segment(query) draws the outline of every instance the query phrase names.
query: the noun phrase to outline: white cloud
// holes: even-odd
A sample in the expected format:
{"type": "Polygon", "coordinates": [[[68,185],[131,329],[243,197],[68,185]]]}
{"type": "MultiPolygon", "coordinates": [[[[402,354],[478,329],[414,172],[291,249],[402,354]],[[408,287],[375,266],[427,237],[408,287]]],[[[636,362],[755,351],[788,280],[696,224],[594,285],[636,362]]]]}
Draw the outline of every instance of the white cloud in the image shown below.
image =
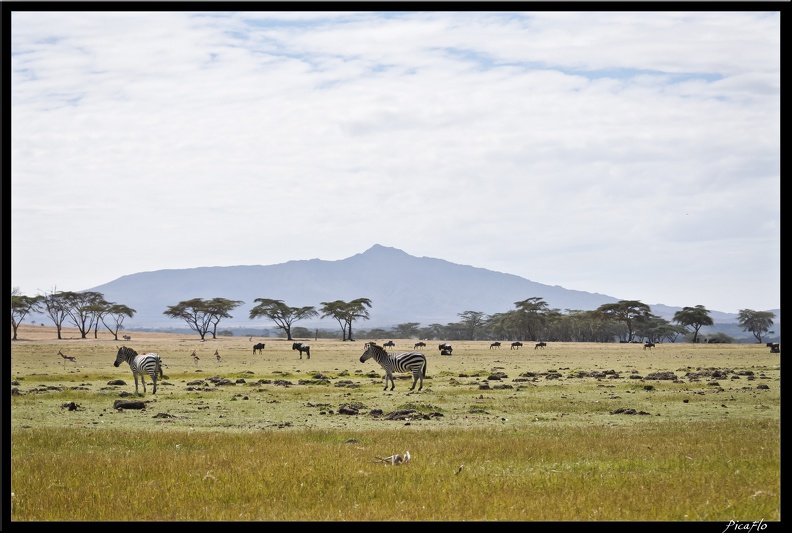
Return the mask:
{"type": "Polygon", "coordinates": [[[512,273],[540,282],[669,305],[703,305],[722,311],[780,306],[780,14],[747,12],[535,12],[284,13],[94,12],[70,13],[14,12],[11,29],[12,283],[30,294],[56,285],[69,290],[85,289],[137,271],[214,265],[265,264],[308,258],[342,259],[379,243],[409,252],[512,273]],[[133,243],[138,252],[119,259],[118,242],[133,243]],[[45,258],[60,257],[56,267],[45,258]]]}

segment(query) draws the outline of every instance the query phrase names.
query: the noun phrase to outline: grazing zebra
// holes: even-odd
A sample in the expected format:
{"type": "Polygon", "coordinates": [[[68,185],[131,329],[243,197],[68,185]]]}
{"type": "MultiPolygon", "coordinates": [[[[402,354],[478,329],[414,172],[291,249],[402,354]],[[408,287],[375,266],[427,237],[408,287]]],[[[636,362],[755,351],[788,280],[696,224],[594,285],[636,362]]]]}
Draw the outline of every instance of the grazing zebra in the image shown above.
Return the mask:
{"type": "Polygon", "coordinates": [[[426,345],[426,343],[422,342],[418,342],[414,344],[414,349],[416,349],[420,347],[425,347],[426,345]]]}
{"type": "Polygon", "coordinates": [[[500,348],[501,344],[500,342],[494,342],[490,345],[490,349],[496,348],[500,348]]]}
{"type": "Polygon", "coordinates": [[[420,381],[419,392],[422,388],[423,380],[426,374],[427,362],[425,355],[420,352],[409,352],[390,354],[382,347],[373,343],[366,343],[366,348],[360,359],[361,363],[373,357],[378,364],[386,371],[384,391],[388,389],[388,379],[391,383],[391,390],[394,390],[395,384],[393,376],[393,372],[411,372],[414,379],[412,386],[409,390],[413,391],[420,377],[420,381]]]}
{"type": "Polygon", "coordinates": [[[118,367],[122,362],[126,361],[132,370],[135,381],[136,390],[136,394],[139,394],[138,385],[138,374],[140,374],[141,381],[143,385],[144,394],[146,391],[145,373],[148,373],[153,383],[153,393],[156,394],[158,376],[164,379],[162,368],[162,362],[160,356],[155,353],[149,353],[140,355],[133,349],[123,346],[118,351],[114,366],[118,367]]]}
{"type": "Polygon", "coordinates": [[[395,343],[392,341],[388,341],[383,344],[383,347],[395,347],[395,343]]]}
{"type": "Polygon", "coordinates": [[[542,349],[548,345],[543,341],[541,342],[536,343],[535,348],[536,349],[542,348],[542,349]]]}
{"type": "Polygon", "coordinates": [[[260,353],[262,353],[262,351],[265,347],[265,343],[258,343],[253,346],[253,351],[254,355],[257,351],[260,353]]]}
{"type": "Polygon", "coordinates": [[[512,343],[511,344],[511,348],[509,349],[520,349],[518,348],[523,346],[523,344],[521,342],[517,341],[512,343]]]}
{"type": "Polygon", "coordinates": [[[306,351],[307,357],[307,359],[310,359],[310,346],[306,344],[300,343],[293,343],[292,349],[295,350],[299,350],[300,355],[300,359],[302,359],[302,353],[306,351]]]}

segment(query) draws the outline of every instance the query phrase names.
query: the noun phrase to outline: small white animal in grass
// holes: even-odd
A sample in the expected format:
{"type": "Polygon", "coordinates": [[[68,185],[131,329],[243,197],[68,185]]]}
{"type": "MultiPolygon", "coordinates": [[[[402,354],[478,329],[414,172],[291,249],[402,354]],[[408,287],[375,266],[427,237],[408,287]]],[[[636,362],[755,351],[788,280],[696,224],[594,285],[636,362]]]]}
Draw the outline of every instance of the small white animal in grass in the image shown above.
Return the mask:
{"type": "Polygon", "coordinates": [[[409,451],[405,451],[404,455],[396,454],[385,458],[375,457],[376,462],[384,462],[385,464],[396,465],[402,464],[411,461],[411,456],[409,451]]]}

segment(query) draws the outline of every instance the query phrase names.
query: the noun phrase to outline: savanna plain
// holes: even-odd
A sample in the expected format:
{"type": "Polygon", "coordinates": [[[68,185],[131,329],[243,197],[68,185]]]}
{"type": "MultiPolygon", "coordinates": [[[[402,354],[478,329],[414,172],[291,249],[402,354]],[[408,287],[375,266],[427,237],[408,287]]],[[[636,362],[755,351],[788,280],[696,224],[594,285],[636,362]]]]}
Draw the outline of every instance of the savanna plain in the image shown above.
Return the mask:
{"type": "MultiPolygon", "coordinates": [[[[222,337],[201,342],[199,335],[131,331],[129,340],[117,341],[106,331],[82,340],[76,330],[64,330],[60,341],[53,327],[21,325],[16,340],[10,342],[10,521],[675,521],[727,523],[780,522],[780,356],[763,345],[663,343],[646,350],[642,344],[547,343],[542,349],[526,342],[520,349],[490,348],[490,341],[453,342],[452,356],[439,355],[438,341],[427,341],[428,371],[421,390],[410,391],[412,376],[397,373],[395,390],[384,390],[384,371],[373,359],[360,363],[366,338],[354,341],[295,339],[310,344],[310,358],[292,349],[292,341],[272,338],[222,337]],[[129,365],[113,366],[119,346],[161,355],[165,371],[155,394],[149,376],[137,396],[129,365]],[[253,345],[262,342],[264,349],[254,354],[253,345]]],[[[395,341],[394,352],[412,351],[416,339],[375,339],[395,341]]]]}

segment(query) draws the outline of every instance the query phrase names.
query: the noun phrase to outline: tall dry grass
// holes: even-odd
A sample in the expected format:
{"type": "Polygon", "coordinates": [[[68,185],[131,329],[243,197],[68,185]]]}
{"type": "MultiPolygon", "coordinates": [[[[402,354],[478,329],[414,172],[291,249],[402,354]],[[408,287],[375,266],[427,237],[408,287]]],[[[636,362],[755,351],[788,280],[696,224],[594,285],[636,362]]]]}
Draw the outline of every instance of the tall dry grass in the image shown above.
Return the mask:
{"type": "MultiPolygon", "coordinates": [[[[362,343],[312,342],[312,358],[300,360],[288,343],[268,340],[264,355],[253,356],[250,339],[232,338],[203,343],[190,336],[133,333],[134,347],[163,354],[168,377],[156,393],[138,397],[148,405],[141,411],[116,411],[114,401],[135,390],[129,369],[112,367],[117,344],[114,340],[35,338],[28,330],[12,346],[11,379],[20,393],[11,397],[11,521],[395,521],[718,521],[780,520],[780,357],[754,345],[714,346],[662,345],[650,352],[628,345],[551,344],[544,350],[489,350],[489,343],[458,343],[451,358],[429,352],[429,376],[421,393],[408,393],[410,380],[397,380],[395,392],[383,391],[382,372],[375,364],[359,364],[362,343]],[[405,422],[370,415],[375,410],[414,409],[420,414],[405,422]],[[411,462],[390,467],[375,458],[410,451],[411,462]],[[667,370],[681,377],[674,382],[632,378],[667,370]],[[210,356],[218,348],[223,362],[193,363],[191,350],[210,356]],[[728,369],[727,378],[691,377],[687,374],[713,369],[728,369]],[[353,416],[339,414],[341,404],[359,404],[361,413],[353,416]],[[230,378],[234,385],[212,386],[205,378],[215,375],[230,378]],[[67,364],[56,355],[59,349],[77,358],[77,364],[67,364]],[[599,378],[583,375],[606,370],[619,373],[599,378]],[[613,414],[625,406],[647,414],[613,414]],[[120,377],[127,385],[107,385],[120,377]]],[[[396,344],[411,349],[410,339],[396,344]]]]}

